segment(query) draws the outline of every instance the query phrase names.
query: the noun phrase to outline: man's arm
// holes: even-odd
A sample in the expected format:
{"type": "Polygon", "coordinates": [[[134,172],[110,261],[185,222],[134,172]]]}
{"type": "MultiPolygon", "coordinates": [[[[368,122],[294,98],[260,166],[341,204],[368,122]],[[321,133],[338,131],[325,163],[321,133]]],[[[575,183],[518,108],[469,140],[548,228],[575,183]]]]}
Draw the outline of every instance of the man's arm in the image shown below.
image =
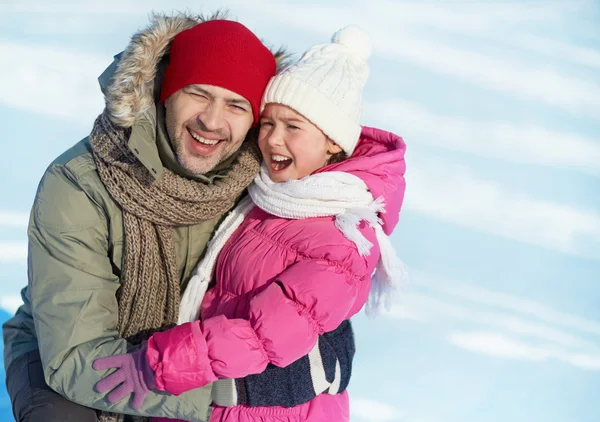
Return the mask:
{"type": "Polygon", "coordinates": [[[85,192],[86,180],[79,180],[63,166],[54,165],[47,172],[40,184],[29,228],[29,291],[35,325],[46,382],[53,389],[71,401],[93,408],[119,413],[158,416],[191,420],[205,420],[210,402],[211,387],[193,390],[177,397],[157,392],[150,392],[142,409],[136,410],[131,407],[129,397],[111,405],[101,394],[94,391],[94,386],[107,372],[97,372],[91,366],[96,357],[126,353],[128,345],[117,332],[118,308],[116,294],[121,282],[113,273],[108,250],[108,223],[103,209],[85,192]]]}

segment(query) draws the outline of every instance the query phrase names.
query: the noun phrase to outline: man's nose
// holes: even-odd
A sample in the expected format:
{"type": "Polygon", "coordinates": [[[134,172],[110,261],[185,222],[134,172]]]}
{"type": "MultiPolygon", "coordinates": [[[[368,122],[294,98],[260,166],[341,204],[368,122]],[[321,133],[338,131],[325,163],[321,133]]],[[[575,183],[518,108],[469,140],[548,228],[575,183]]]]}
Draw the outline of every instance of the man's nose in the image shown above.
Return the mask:
{"type": "Polygon", "coordinates": [[[224,127],[224,110],[217,104],[210,104],[199,116],[202,130],[209,132],[215,132],[224,127]]]}

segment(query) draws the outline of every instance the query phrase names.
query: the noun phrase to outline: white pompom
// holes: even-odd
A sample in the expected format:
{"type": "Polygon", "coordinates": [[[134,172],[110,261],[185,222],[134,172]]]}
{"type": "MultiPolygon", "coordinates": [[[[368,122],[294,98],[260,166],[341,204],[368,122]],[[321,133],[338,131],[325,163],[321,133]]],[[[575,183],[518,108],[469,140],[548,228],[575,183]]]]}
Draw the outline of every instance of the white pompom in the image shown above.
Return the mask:
{"type": "Polygon", "coordinates": [[[337,31],[333,36],[331,41],[334,43],[338,43],[344,45],[350,49],[356,54],[365,60],[367,60],[371,53],[372,49],[371,40],[368,34],[357,26],[351,25],[337,31]]]}

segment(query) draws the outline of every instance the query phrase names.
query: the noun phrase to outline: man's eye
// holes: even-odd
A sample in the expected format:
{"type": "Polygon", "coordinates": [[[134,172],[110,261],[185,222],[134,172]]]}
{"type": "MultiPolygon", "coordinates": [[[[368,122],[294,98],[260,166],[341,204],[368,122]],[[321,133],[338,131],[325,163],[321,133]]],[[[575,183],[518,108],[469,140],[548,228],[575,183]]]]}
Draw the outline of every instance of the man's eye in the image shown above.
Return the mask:
{"type": "Polygon", "coordinates": [[[301,129],[299,127],[292,125],[288,125],[287,128],[291,130],[301,129]]]}
{"type": "Polygon", "coordinates": [[[231,106],[238,111],[244,112],[248,111],[243,107],[238,105],[232,104],[231,106]]]}

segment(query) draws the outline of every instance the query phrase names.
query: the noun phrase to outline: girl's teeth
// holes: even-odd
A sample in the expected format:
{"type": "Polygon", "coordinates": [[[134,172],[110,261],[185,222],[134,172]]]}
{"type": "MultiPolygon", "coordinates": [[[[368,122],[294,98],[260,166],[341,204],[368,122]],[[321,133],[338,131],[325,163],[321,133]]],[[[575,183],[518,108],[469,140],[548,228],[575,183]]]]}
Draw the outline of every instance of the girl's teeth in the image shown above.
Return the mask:
{"type": "Polygon", "coordinates": [[[289,160],[292,160],[288,157],[287,157],[279,155],[272,155],[272,160],[274,161],[281,162],[289,160]]]}
{"type": "Polygon", "coordinates": [[[211,140],[201,137],[194,133],[195,132],[190,131],[191,136],[197,141],[204,144],[209,145],[215,145],[220,141],[218,140],[211,140]]]}

